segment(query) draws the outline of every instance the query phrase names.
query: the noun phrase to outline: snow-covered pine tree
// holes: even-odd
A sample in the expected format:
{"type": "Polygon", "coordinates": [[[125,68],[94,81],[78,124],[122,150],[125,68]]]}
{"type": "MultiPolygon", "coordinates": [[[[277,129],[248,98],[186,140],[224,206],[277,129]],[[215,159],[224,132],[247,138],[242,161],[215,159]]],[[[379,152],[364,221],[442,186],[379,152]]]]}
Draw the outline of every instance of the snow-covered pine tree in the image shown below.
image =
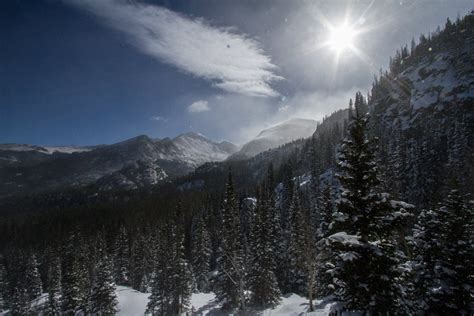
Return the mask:
{"type": "Polygon", "coordinates": [[[61,311],[60,302],[61,276],[61,265],[59,257],[53,257],[49,259],[48,265],[47,276],[48,295],[48,299],[45,306],[44,311],[46,315],[59,315],[61,311]]]}
{"type": "MultiPolygon", "coordinates": [[[[281,216],[280,212],[276,208],[275,191],[274,168],[272,163],[270,163],[267,169],[267,173],[262,192],[265,197],[266,201],[266,206],[269,218],[268,223],[272,228],[271,248],[272,248],[274,259],[275,261],[279,259],[282,252],[283,239],[281,223],[281,216]]],[[[276,264],[274,272],[277,273],[278,268],[276,264]]]]}
{"type": "Polygon", "coordinates": [[[28,292],[26,286],[20,284],[16,286],[15,286],[12,291],[13,291],[10,309],[12,315],[29,315],[31,311],[31,304],[28,296],[28,292]]]}
{"type": "Polygon", "coordinates": [[[431,306],[435,306],[436,302],[433,291],[438,287],[436,283],[436,277],[434,271],[437,259],[441,256],[442,248],[439,233],[439,228],[440,224],[435,211],[430,210],[423,210],[419,215],[413,229],[414,255],[411,264],[413,271],[413,276],[411,282],[413,282],[412,292],[412,298],[414,302],[413,307],[414,311],[428,311],[431,306]]]}
{"type": "Polygon", "coordinates": [[[430,211],[424,211],[420,214],[418,222],[414,230],[415,254],[414,266],[415,270],[415,292],[416,308],[428,313],[453,314],[463,314],[467,315],[473,312],[472,307],[472,298],[474,294],[474,289],[471,265],[467,264],[474,259],[472,232],[473,228],[473,206],[466,203],[458,190],[452,190],[446,198],[437,209],[430,211]]]}
{"type": "Polygon", "coordinates": [[[474,293],[474,278],[471,265],[465,263],[472,263],[474,258],[474,241],[473,237],[474,227],[474,206],[472,202],[468,204],[458,190],[452,190],[442,204],[439,210],[443,224],[442,228],[444,243],[444,247],[438,267],[436,267],[437,277],[440,281],[442,288],[437,294],[440,301],[444,301],[448,308],[448,313],[452,311],[460,312],[466,314],[472,314],[474,311],[473,301],[474,293]]]}
{"type": "Polygon", "coordinates": [[[179,203],[174,215],[163,224],[160,231],[160,249],[152,283],[151,293],[147,307],[147,312],[156,315],[180,315],[188,311],[191,295],[191,282],[192,278],[189,265],[185,257],[184,246],[184,232],[181,208],[179,203]]]}
{"type": "Polygon", "coordinates": [[[92,287],[89,299],[89,308],[91,313],[102,315],[112,315],[116,313],[118,304],[113,272],[113,263],[107,251],[107,246],[103,232],[99,232],[96,237],[94,243],[95,264],[93,268],[93,274],[92,287]]]}
{"type": "Polygon", "coordinates": [[[303,207],[301,205],[299,193],[295,187],[292,197],[293,196],[289,210],[288,227],[288,246],[286,256],[286,266],[287,264],[286,278],[287,286],[285,290],[289,292],[301,294],[306,294],[306,283],[307,273],[305,265],[305,254],[307,238],[306,236],[307,228],[307,222],[303,207]]]}
{"type": "Polygon", "coordinates": [[[240,227],[239,208],[237,199],[235,195],[231,172],[229,172],[224,203],[223,204],[221,219],[222,231],[220,253],[217,261],[218,275],[215,284],[215,290],[218,301],[222,303],[224,308],[230,308],[240,307],[240,309],[245,309],[245,273],[242,261],[242,246],[240,242],[240,227]]]}
{"type": "Polygon", "coordinates": [[[63,248],[62,253],[61,298],[61,311],[65,314],[73,314],[79,311],[84,306],[84,302],[87,302],[88,290],[83,287],[84,280],[88,278],[86,271],[79,259],[79,255],[78,254],[80,250],[78,245],[81,241],[81,239],[77,232],[71,232],[63,248]]]}
{"type": "Polygon", "coordinates": [[[210,289],[209,278],[211,250],[211,242],[208,230],[207,229],[205,219],[205,213],[204,211],[196,215],[192,235],[191,252],[193,272],[197,290],[201,292],[208,292],[210,289]]]}
{"type": "Polygon", "coordinates": [[[275,239],[273,223],[273,212],[274,208],[272,207],[273,199],[260,188],[257,198],[257,204],[251,236],[252,255],[250,269],[248,278],[249,280],[249,286],[252,296],[252,303],[260,307],[272,307],[278,304],[281,295],[275,274],[276,267],[275,258],[275,239]]]}
{"type": "Polygon", "coordinates": [[[130,282],[132,288],[139,291],[144,277],[145,277],[145,263],[144,265],[145,257],[144,259],[145,251],[145,242],[144,237],[142,231],[137,231],[133,239],[131,248],[130,265],[130,282]]]}
{"type": "Polygon", "coordinates": [[[330,186],[325,186],[319,194],[316,205],[317,215],[318,213],[316,228],[316,238],[315,249],[316,253],[315,268],[316,279],[315,283],[315,294],[319,297],[324,297],[334,293],[334,288],[332,285],[332,277],[327,271],[332,267],[331,252],[324,239],[329,236],[331,230],[329,226],[332,221],[332,215],[334,211],[334,207],[332,199],[332,191],[330,186]]]}
{"type": "Polygon", "coordinates": [[[114,245],[113,253],[114,273],[114,277],[116,284],[121,285],[130,285],[130,248],[127,230],[123,225],[121,225],[117,236],[114,245]]]}
{"type": "Polygon", "coordinates": [[[28,297],[30,301],[38,297],[42,294],[42,284],[39,272],[38,266],[38,262],[35,254],[30,254],[26,265],[25,274],[25,282],[27,289],[28,297]]]}
{"type": "Polygon", "coordinates": [[[185,254],[184,241],[185,237],[184,232],[184,223],[181,206],[181,202],[179,202],[172,222],[171,233],[172,247],[173,251],[171,259],[172,267],[172,282],[173,286],[171,306],[173,314],[180,315],[188,311],[192,292],[191,289],[191,285],[192,277],[189,264],[186,258],[185,254]]]}
{"type": "Polygon", "coordinates": [[[334,254],[335,266],[331,271],[335,280],[337,298],[346,304],[345,308],[349,310],[362,310],[374,313],[387,313],[399,311],[404,307],[401,306],[403,290],[400,286],[400,272],[398,268],[403,255],[398,246],[397,237],[397,229],[402,229],[409,214],[407,210],[413,208],[408,203],[390,200],[389,194],[377,192],[380,181],[377,174],[377,166],[375,160],[375,150],[373,142],[368,138],[368,116],[363,114],[366,108],[363,96],[358,92],[355,99],[355,109],[350,120],[349,129],[347,135],[343,141],[338,156],[338,166],[339,172],[337,176],[341,184],[340,197],[336,203],[336,208],[331,229],[334,234],[328,237],[334,254]]]}
{"type": "Polygon", "coordinates": [[[172,233],[170,221],[168,220],[160,226],[159,233],[159,240],[160,240],[155,268],[153,273],[153,277],[151,281],[151,294],[147,306],[146,313],[154,315],[166,315],[171,314],[171,308],[170,306],[172,301],[171,294],[173,286],[172,281],[172,263],[170,260],[173,252],[172,247],[173,240],[171,240],[172,233]]]}
{"type": "Polygon", "coordinates": [[[115,292],[116,288],[113,276],[113,266],[112,261],[107,254],[104,253],[98,260],[96,268],[94,281],[90,301],[90,308],[92,313],[102,315],[113,315],[118,311],[117,307],[118,303],[117,297],[115,292]]]}

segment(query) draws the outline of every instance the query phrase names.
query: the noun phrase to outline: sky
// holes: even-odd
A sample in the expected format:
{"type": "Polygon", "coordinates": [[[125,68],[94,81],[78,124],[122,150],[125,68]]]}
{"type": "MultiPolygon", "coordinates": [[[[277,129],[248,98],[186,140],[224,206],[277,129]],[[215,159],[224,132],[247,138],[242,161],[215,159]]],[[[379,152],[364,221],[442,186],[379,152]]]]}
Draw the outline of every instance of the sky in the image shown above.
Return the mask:
{"type": "Polygon", "coordinates": [[[24,143],[42,145],[82,145],[109,144],[143,134],[156,138],[172,137],[189,131],[195,131],[217,141],[226,140],[241,144],[256,136],[262,129],[291,118],[298,117],[318,120],[336,110],[347,106],[349,98],[358,90],[367,93],[375,74],[387,67],[389,58],[399,47],[445,23],[447,17],[453,19],[474,9],[472,0],[325,1],[245,0],[241,1],[219,0],[134,1],[129,0],[0,0],[0,143],[24,143]],[[339,30],[342,24],[352,33],[351,45],[337,50],[332,43],[334,30],[339,30]]]}

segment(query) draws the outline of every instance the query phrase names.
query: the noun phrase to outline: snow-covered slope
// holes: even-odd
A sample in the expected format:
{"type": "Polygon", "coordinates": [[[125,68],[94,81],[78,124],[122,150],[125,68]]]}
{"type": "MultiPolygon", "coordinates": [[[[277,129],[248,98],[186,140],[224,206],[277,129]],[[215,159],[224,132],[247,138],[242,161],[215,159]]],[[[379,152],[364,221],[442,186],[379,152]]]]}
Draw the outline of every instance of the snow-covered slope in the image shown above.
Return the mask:
{"type": "Polygon", "coordinates": [[[261,131],[254,139],[242,146],[242,147],[238,152],[231,156],[232,159],[243,159],[252,157],[269,149],[274,148],[297,139],[310,137],[315,131],[317,122],[315,120],[295,118],[261,131]]]}
{"type": "Polygon", "coordinates": [[[236,146],[228,142],[224,142],[218,143],[211,141],[201,134],[193,132],[189,132],[178,136],[170,141],[172,146],[164,146],[160,151],[159,158],[166,160],[178,160],[184,162],[193,167],[199,166],[206,162],[215,161],[220,161],[225,160],[228,156],[236,151],[236,146]]]}
{"type": "MultiPolygon", "coordinates": [[[[294,294],[287,294],[281,298],[280,302],[274,309],[254,309],[250,308],[246,311],[246,315],[251,316],[257,315],[286,316],[298,316],[302,315],[309,316],[328,316],[331,311],[335,310],[336,304],[330,301],[314,301],[316,311],[308,312],[308,299],[304,297],[294,294]]],[[[117,286],[116,291],[118,302],[118,316],[138,316],[145,315],[146,308],[150,294],[139,292],[128,287],[122,286],[117,286]]],[[[190,305],[193,311],[192,315],[209,316],[227,316],[231,314],[227,311],[222,311],[220,304],[216,302],[214,293],[194,293],[191,298],[190,305]]],[[[46,303],[48,295],[45,293],[38,298],[31,302],[33,311],[41,311],[46,303]]],[[[1,312],[0,315],[7,315],[1,312]]]]}
{"type": "Polygon", "coordinates": [[[60,153],[64,153],[69,154],[79,152],[84,152],[92,150],[92,148],[88,147],[64,146],[40,146],[24,144],[0,144],[0,151],[24,152],[32,152],[30,151],[46,154],[60,153]]]}
{"type": "Polygon", "coordinates": [[[472,145],[474,141],[474,64],[473,60],[474,42],[474,34],[472,30],[463,29],[458,34],[451,34],[442,43],[432,44],[434,49],[417,53],[414,60],[398,72],[393,72],[380,78],[373,89],[370,103],[372,130],[379,140],[381,159],[387,162],[386,184],[403,199],[413,202],[420,206],[426,206],[443,195],[445,186],[455,178],[467,191],[474,186],[474,161],[472,157],[472,145]]]}
{"type": "MultiPolygon", "coordinates": [[[[290,294],[282,297],[280,304],[273,309],[257,310],[249,310],[247,315],[261,315],[284,316],[296,316],[304,314],[310,316],[322,316],[329,315],[331,309],[335,305],[332,303],[327,303],[320,301],[315,301],[316,310],[311,313],[307,313],[308,307],[308,299],[295,294],[290,294]]],[[[120,286],[116,289],[119,303],[119,310],[118,315],[128,316],[137,315],[144,315],[148,301],[149,294],[139,292],[127,287],[120,286]]],[[[221,306],[215,301],[215,295],[212,293],[194,293],[191,299],[191,307],[193,308],[195,315],[209,315],[220,316],[229,315],[229,312],[225,312],[220,309],[221,306]]]]}
{"type": "Polygon", "coordinates": [[[138,160],[126,166],[120,170],[114,172],[99,179],[96,183],[100,191],[123,190],[132,190],[149,187],[157,184],[168,177],[167,173],[155,162],[138,160]]]}

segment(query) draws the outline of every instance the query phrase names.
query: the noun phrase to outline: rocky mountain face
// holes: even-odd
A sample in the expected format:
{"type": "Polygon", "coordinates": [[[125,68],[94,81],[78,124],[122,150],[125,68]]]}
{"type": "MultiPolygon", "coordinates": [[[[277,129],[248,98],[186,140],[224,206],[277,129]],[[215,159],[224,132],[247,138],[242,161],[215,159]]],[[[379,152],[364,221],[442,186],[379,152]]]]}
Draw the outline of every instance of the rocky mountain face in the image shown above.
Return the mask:
{"type": "Polygon", "coordinates": [[[275,148],[291,141],[303,138],[308,138],[315,132],[317,123],[315,120],[295,118],[261,131],[254,139],[243,145],[241,149],[230,157],[230,159],[245,159],[253,157],[263,152],[272,148],[275,148]]]}
{"type": "Polygon", "coordinates": [[[163,180],[183,175],[206,162],[223,160],[236,151],[236,146],[227,142],[214,142],[196,133],[186,133],[172,139],[152,139],[143,135],[116,144],[93,147],[48,147],[10,144],[0,145],[0,197],[18,193],[31,193],[53,189],[82,186],[96,183],[101,190],[124,189],[135,189],[155,184],[163,180]]]}
{"type": "Polygon", "coordinates": [[[472,16],[456,25],[447,24],[444,31],[427,39],[422,37],[418,46],[410,52],[403,50],[392,60],[391,71],[383,75],[374,84],[369,104],[374,135],[379,138],[380,150],[380,158],[384,163],[387,182],[386,186],[402,198],[422,206],[428,206],[428,201],[435,202],[440,200],[448,188],[452,188],[457,183],[464,183],[459,189],[468,193],[474,186],[474,54],[474,33],[472,16]]]}

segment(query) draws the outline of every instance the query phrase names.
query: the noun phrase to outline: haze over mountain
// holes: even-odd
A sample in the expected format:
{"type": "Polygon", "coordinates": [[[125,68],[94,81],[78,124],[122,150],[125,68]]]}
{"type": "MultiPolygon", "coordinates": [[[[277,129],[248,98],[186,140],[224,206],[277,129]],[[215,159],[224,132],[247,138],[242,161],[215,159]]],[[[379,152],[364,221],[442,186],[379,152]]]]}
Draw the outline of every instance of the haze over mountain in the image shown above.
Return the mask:
{"type": "Polygon", "coordinates": [[[269,149],[277,147],[291,141],[311,136],[315,132],[317,122],[315,120],[307,119],[294,118],[261,131],[255,138],[244,144],[240,150],[232,155],[229,159],[241,159],[250,158],[269,149]]]}

